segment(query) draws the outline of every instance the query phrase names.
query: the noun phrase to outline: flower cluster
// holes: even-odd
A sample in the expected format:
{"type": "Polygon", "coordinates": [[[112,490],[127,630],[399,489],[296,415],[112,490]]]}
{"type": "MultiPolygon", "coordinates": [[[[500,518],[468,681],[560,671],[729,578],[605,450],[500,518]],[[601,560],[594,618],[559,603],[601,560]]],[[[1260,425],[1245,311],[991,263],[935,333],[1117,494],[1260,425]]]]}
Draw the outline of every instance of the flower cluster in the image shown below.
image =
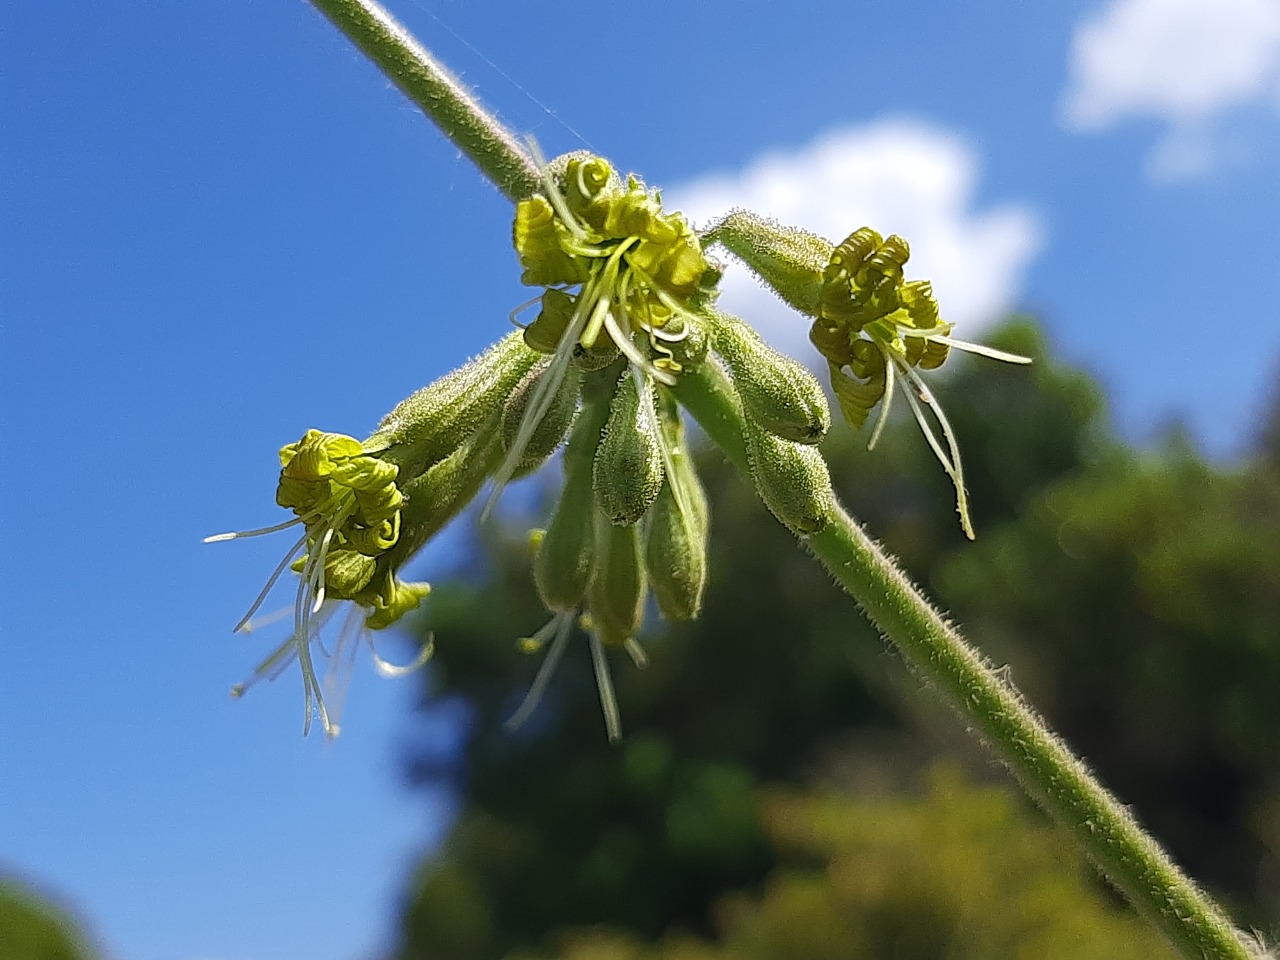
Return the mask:
{"type": "MultiPolygon", "coordinates": [[[[741,408],[746,457],[759,495],[777,518],[802,538],[824,529],[834,512],[829,475],[817,447],[831,424],[823,387],[803,365],[772,350],[748,325],[714,306],[720,267],[705,255],[703,246],[719,241],[753,265],[787,299],[815,317],[811,337],[829,363],[834,389],[846,419],[859,426],[882,400],[878,437],[894,382],[910,381],[938,418],[953,452],[949,459],[929,433],[935,450],[956,479],[967,529],[958,459],[949,426],[915,370],[939,366],[955,342],[926,283],[902,280],[906,242],[860,229],[839,246],[738,213],[702,236],[633,175],[624,181],[605,159],[573,153],[543,166],[541,190],[517,204],[512,237],[526,284],[539,288],[536,317],[480,356],[401,402],[366,440],[313,430],[282,450],[277,502],[296,516],[279,526],[209,538],[234,539],[301,525],[303,532],[236,629],[248,631],[268,592],[288,567],[298,576],[291,634],[249,680],[273,676],[295,659],[302,668],[308,725],[314,712],[331,735],[338,727],[312,663],[321,629],[342,603],[352,610],[338,648],[353,648],[352,633],[372,636],[418,607],[430,587],[399,579],[403,565],[489,484],[491,504],[507,482],[535,471],[564,444],[563,483],[545,531],[538,531],[532,578],[551,619],[519,646],[546,654],[524,703],[510,720],[517,725],[534,709],[575,631],[587,634],[610,739],[621,733],[608,665],[608,649],[623,648],[639,666],[646,659],[637,639],[650,596],[665,619],[686,621],[699,615],[707,574],[708,502],[688,449],[680,407],[712,392],[729,397],[741,408]]],[[[909,391],[908,401],[924,426],[920,401],[909,391]]]]}
{"type": "Polygon", "coordinates": [[[951,337],[953,325],[942,320],[930,281],[904,279],[904,269],[911,252],[905,239],[895,235],[884,237],[868,226],[857,229],[835,247],[811,233],[774,224],[742,211],[726,217],[707,233],[741,259],[793,306],[814,318],[809,338],[828,364],[831,385],[845,420],[856,428],[863,426],[873,408],[881,406],[867,446],[874,448],[887,421],[895,383],[900,389],[929,445],[955,486],[962,530],[973,539],[958,441],[943,408],[919,371],[940,368],[953,347],[1011,363],[1030,363],[1030,359],[951,337]],[[937,423],[941,438],[935,430],[926,409],[937,423]]]}

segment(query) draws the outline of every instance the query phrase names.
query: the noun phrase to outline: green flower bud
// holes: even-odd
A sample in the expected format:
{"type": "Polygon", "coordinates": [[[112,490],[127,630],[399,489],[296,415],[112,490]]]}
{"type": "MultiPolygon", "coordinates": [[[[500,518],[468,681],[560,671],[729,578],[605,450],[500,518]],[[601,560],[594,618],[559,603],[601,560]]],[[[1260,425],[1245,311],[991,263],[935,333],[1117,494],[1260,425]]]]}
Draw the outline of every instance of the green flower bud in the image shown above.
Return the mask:
{"type": "Polygon", "coordinates": [[[746,423],[746,437],[751,474],[761,498],[772,513],[797,536],[807,536],[823,530],[830,521],[835,508],[835,503],[826,462],[815,447],[785,440],[760,428],[748,419],[746,423]]]}
{"type": "Polygon", "coordinates": [[[543,603],[550,611],[564,612],[575,609],[583,600],[591,572],[594,539],[593,520],[595,509],[593,486],[593,463],[609,408],[607,400],[588,396],[571,434],[563,459],[564,482],[555,511],[538,547],[533,566],[535,583],[543,603]]]}
{"type": "Polygon", "coordinates": [[[720,314],[714,329],[714,346],[729,367],[746,416],[768,431],[788,440],[810,444],[820,443],[830,425],[830,413],[822,387],[803,365],[773,350],[748,326],[735,318],[720,314]]]}
{"type": "Polygon", "coordinates": [[[665,484],[649,513],[645,533],[645,560],[651,587],[663,617],[669,620],[693,620],[699,615],[707,576],[707,545],[709,530],[709,509],[707,499],[685,444],[683,425],[673,401],[664,396],[659,409],[668,453],[665,484]]]}
{"type": "Polygon", "coordinates": [[[811,316],[817,316],[823,283],[823,272],[832,254],[832,244],[823,238],[799,228],[787,227],[744,210],[731,212],[702,234],[704,245],[721,244],[745,264],[767,285],[794,309],[811,316]]]}
{"type": "Polygon", "coordinates": [[[470,362],[411,395],[383,419],[378,429],[364,444],[364,449],[378,454],[381,459],[399,466],[401,478],[416,477],[457,450],[464,441],[494,416],[504,401],[540,359],[540,354],[528,348],[519,332],[514,332],[470,362]]]}
{"type": "Polygon", "coordinates": [[[609,645],[623,645],[636,634],[642,624],[644,600],[647,589],[645,566],[642,561],[639,530],[637,525],[618,526],[597,510],[594,519],[595,558],[591,580],[588,589],[588,607],[591,627],[600,640],[609,645]]]}
{"type": "Polygon", "coordinates": [[[615,524],[624,525],[634,524],[643,516],[657,497],[663,483],[663,465],[652,389],[646,382],[642,389],[629,369],[619,381],[594,462],[593,481],[596,501],[601,511],[615,524]]]}
{"type": "MultiPolygon", "coordinates": [[[[514,476],[537,469],[559,446],[567,434],[576,414],[581,375],[578,369],[571,366],[566,371],[545,414],[533,430],[521,452],[522,461],[514,476]]],[[[550,363],[544,361],[527,374],[508,397],[502,409],[500,425],[504,450],[509,451],[514,443],[531,400],[550,363]]]]}

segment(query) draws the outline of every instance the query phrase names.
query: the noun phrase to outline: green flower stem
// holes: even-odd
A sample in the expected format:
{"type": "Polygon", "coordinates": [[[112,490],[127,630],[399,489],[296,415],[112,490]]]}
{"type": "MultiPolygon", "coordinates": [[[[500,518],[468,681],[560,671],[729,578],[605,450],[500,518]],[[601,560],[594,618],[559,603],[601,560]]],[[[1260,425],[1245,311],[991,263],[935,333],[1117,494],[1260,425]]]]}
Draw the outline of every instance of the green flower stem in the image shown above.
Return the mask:
{"type": "MultiPolygon", "coordinates": [[[[837,506],[829,525],[803,542],[894,645],[909,665],[941,695],[1011,771],[1029,793],[1074,834],[1077,841],[1102,872],[1190,960],[1246,960],[1260,956],[1207,895],[1198,888],[1029,707],[1011,683],[999,675],[931,605],[850,516],[837,506]]],[[[744,473],[749,470],[740,404],[723,372],[709,363],[683,374],[674,392],[711,438],[744,473]]]]}
{"type": "Polygon", "coordinates": [[[531,195],[540,183],[538,171],[532,159],[506,128],[484,109],[414,37],[375,0],[312,0],[313,4],[390,78],[477,166],[510,200],[517,201],[531,195]]]}

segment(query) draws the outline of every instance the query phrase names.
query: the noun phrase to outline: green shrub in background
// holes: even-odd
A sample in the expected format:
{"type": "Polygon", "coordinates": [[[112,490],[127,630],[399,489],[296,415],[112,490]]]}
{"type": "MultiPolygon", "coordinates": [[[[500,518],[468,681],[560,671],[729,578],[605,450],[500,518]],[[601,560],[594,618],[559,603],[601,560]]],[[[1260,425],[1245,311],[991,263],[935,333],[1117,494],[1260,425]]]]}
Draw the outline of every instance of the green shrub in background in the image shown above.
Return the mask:
{"type": "Polygon", "coordinates": [[[562,936],[561,960],[934,960],[1153,960],[1174,956],[1164,943],[1101,887],[1062,833],[1033,816],[1007,788],[972,786],[954,768],[934,770],[926,796],[861,799],[829,793],[782,791],[764,796],[762,820],[780,861],[759,892],[728,894],[715,909],[717,936],[713,942],[675,932],[652,944],[610,930],[569,931],[562,936]]]}
{"type": "Polygon", "coordinates": [[[96,956],[73,920],[60,908],[38,894],[25,884],[13,878],[0,877],[0,957],[4,960],[93,960],[96,956]]]}

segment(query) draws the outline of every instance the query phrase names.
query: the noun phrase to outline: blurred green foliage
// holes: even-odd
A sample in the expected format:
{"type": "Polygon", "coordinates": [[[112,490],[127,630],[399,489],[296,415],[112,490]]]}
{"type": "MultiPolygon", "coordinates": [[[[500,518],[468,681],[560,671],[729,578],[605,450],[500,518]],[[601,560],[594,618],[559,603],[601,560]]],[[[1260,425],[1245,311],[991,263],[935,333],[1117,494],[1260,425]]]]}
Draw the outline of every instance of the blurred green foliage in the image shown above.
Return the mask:
{"type": "Polygon", "coordinates": [[[13,878],[0,877],[0,957],[4,960],[91,960],[95,955],[71,918],[61,909],[35,892],[25,884],[13,878]]]}
{"type": "MultiPolygon", "coordinates": [[[[459,791],[463,810],[441,851],[423,861],[407,895],[400,957],[454,960],[545,955],[560,948],[582,957],[1157,957],[1146,937],[1031,811],[998,794],[952,784],[950,802],[914,799],[934,756],[966,758],[975,777],[1001,777],[893,657],[876,633],[716,453],[707,450],[700,463],[713,511],[711,577],[702,620],[650,630],[651,667],[641,674],[619,660],[615,672],[627,739],[616,749],[606,743],[584,643],[574,644],[536,715],[514,735],[502,729],[537,667],[514,643],[541,625],[523,535],[490,535],[464,584],[437,591],[429,610],[439,652],[423,688],[423,712],[462,709],[468,719],[461,751],[424,739],[411,760],[415,780],[459,791]],[[856,874],[875,883],[865,890],[837,880],[856,874]]],[[[844,502],[1027,694],[1200,881],[1226,898],[1241,920],[1266,930],[1280,915],[1280,556],[1280,460],[1266,451],[1243,468],[1210,465],[1175,435],[1156,453],[1131,450],[1111,434],[1100,389],[1089,376],[1052,360],[1034,323],[1015,319],[990,338],[994,346],[1037,357],[1029,369],[976,360],[961,364],[939,391],[962,440],[979,542],[966,544],[955,520],[952,493],[912,423],[892,424],[873,455],[860,448],[865,438],[837,428],[824,446],[844,502]]]]}
{"type": "Polygon", "coordinates": [[[618,960],[927,960],[934,957],[955,960],[1157,960],[1174,956],[1155,932],[1098,893],[1083,863],[1062,833],[1028,818],[1007,788],[974,788],[953,770],[937,771],[925,797],[860,800],[836,794],[787,791],[766,796],[761,817],[782,861],[759,892],[729,894],[715,908],[717,943],[679,933],[669,934],[653,945],[622,932],[597,929],[566,933],[558,955],[568,960],[611,958],[618,960]]]}

